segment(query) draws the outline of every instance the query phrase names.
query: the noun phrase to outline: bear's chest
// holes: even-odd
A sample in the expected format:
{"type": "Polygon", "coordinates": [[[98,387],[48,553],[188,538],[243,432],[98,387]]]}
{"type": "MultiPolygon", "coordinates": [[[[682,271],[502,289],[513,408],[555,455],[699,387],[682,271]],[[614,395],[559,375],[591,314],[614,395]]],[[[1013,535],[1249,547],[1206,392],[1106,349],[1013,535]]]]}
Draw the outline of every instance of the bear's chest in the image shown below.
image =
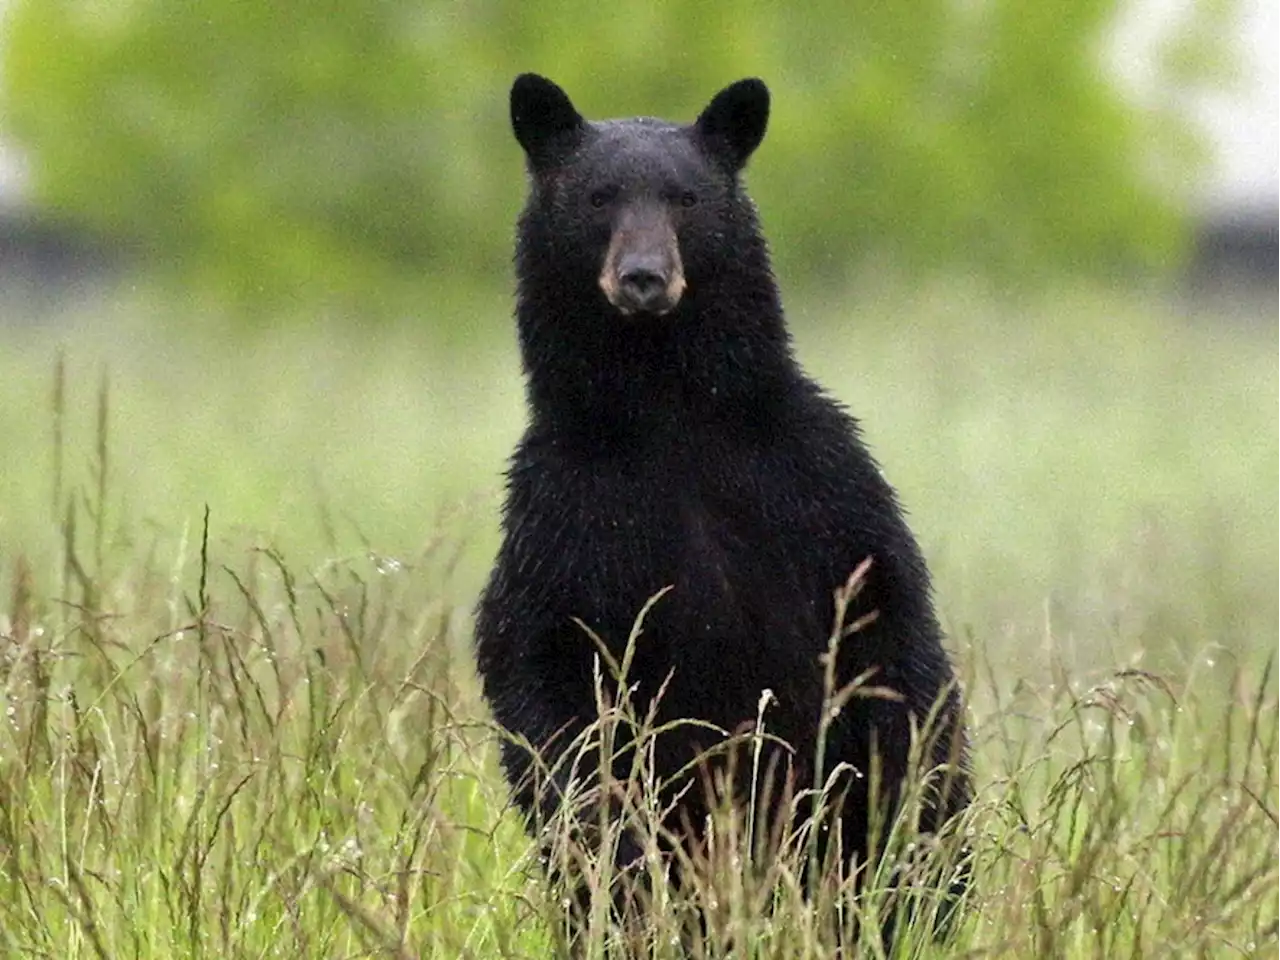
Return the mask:
{"type": "MultiPolygon", "coordinates": [[[[581,504],[577,524],[563,532],[573,543],[565,552],[565,588],[553,600],[596,632],[620,663],[631,635],[636,636],[630,677],[642,698],[665,690],[663,709],[696,716],[730,727],[747,720],[764,690],[771,690],[780,711],[798,716],[812,714],[809,694],[820,682],[820,653],[826,646],[832,612],[830,524],[822,518],[833,506],[785,464],[746,456],[651,468],[643,464],[603,464],[590,474],[579,473],[581,504]],[[646,612],[638,635],[634,630],[642,609],[662,591],[646,612]]],[[[574,646],[583,655],[594,653],[590,643],[574,646]]]]}
{"type": "Polygon", "coordinates": [[[664,645],[736,642],[783,643],[798,631],[811,633],[825,615],[832,585],[825,584],[827,511],[821,497],[796,470],[765,456],[748,454],[671,458],[660,465],[642,460],[600,464],[578,476],[583,480],[581,523],[565,534],[577,540],[571,554],[578,558],[576,598],[585,609],[581,616],[624,642],[640,610],[658,591],[668,590],[648,614],[646,633],[664,645]]]}

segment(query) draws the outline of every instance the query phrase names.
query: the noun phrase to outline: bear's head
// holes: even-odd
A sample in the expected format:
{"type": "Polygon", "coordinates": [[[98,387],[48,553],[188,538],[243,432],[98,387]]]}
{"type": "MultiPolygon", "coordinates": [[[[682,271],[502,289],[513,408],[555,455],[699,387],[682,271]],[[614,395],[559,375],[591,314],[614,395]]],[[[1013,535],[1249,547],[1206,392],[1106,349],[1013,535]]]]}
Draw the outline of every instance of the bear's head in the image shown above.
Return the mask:
{"type": "Polygon", "coordinates": [[[753,207],[739,185],[739,173],[764,137],[769,113],[769,89],[758,79],[742,79],[719,92],[691,125],[678,125],[647,118],[596,122],[585,121],[561,87],[542,77],[527,73],[516,78],[509,97],[513,130],[526,155],[531,184],[529,202],[521,219],[517,260],[523,280],[533,271],[558,285],[566,298],[591,297],[603,308],[628,317],[667,316],[711,283],[732,283],[732,264],[757,250],[765,257],[753,207]]]}

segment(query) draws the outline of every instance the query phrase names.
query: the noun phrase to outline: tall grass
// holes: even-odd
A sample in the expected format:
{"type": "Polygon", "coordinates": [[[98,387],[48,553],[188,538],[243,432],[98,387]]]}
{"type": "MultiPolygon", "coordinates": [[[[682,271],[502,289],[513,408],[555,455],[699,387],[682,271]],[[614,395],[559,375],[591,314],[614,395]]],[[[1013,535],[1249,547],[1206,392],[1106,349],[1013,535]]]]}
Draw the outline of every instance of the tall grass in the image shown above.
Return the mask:
{"type": "MultiPolygon", "coordinates": [[[[467,560],[453,527],[389,555],[366,543],[345,552],[336,532],[304,552],[243,531],[218,499],[184,531],[129,519],[150,488],[127,436],[140,422],[120,410],[123,374],[82,383],[71,363],[56,366],[53,410],[40,416],[42,492],[45,534],[5,539],[0,565],[7,592],[0,611],[0,957],[546,957],[560,949],[565,903],[513,809],[496,764],[497,742],[471,673],[467,560]]],[[[944,545],[942,609],[949,610],[947,584],[961,587],[955,641],[970,703],[979,798],[961,827],[972,856],[973,887],[948,944],[936,944],[923,923],[906,925],[892,957],[1265,957],[1277,955],[1278,733],[1273,599],[1261,591],[1274,533],[1248,527],[1275,505],[1242,504],[1228,542],[1182,539],[1197,524],[1115,545],[1088,576],[1050,565],[1035,572],[1064,574],[1046,604],[1028,608],[1013,579],[993,579],[987,597],[946,556],[988,548],[956,534],[970,517],[945,525],[945,497],[919,511],[944,545]],[[1168,569],[1206,547],[1217,552],[1188,573],[1168,569]]],[[[609,864],[551,834],[589,877],[589,955],[602,957],[629,939],[662,956],[830,957],[833,920],[873,919],[888,906],[888,884],[834,888],[812,901],[801,897],[802,849],[752,859],[760,838],[726,811],[722,842],[710,849],[691,893],[672,890],[651,859],[651,909],[640,932],[617,924],[608,911],[609,864]],[[689,898],[707,909],[706,931],[688,940],[689,898]]],[[[948,491],[976,505],[976,478],[955,473],[948,491]]],[[[658,833],[656,812],[637,803],[633,821],[658,833]]],[[[608,705],[597,734],[630,719],[608,705]]],[[[1062,503],[1084,504],[1097,490],[1064,490],[1062,503]]],[[[1234,467],[1217,461],[1201,471],[1221,483],[1234,467]]],[[[1027,532],[1008,526],[1008,542],[1024,555],[1027,532]]],[[[883,956],[878,938],[863,938],[859,956],[883,956]]],[[[1185,503],[1206,502],[1187,479],[1185,503]]],[[[970,400],[949,399],[961,421],[970,400]]]]}

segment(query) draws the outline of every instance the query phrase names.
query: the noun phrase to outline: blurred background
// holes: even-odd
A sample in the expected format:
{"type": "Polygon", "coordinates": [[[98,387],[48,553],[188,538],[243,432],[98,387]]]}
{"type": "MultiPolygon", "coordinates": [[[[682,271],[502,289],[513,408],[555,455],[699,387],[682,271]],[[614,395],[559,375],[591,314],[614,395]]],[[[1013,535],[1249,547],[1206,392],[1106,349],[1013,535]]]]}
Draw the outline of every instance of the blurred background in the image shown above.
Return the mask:
{"type": "Polygon", "coordinates": [[[622,10],[579,0],[337,3],[0,0],[0,506],[0,561],[53,555],[67,490],[104,488],[111,544],[143,551],[193,535],[207,503],[218,550],[229,558],[267,541],[304,566],[365,552],[411,564],[440,537],[457,548],[450,597],[469,606],[494,550],[503,461],[522,428],[522,394],[511,320],[511,228],[524,192],[522,158],[507,125],[508,84],[525,69],[551,75],[588,117],[648,114],[689,121],[719,87],[746,74],[764,77],[775,95],[770,130],[747,175],[773,249],[801,360],[864,420],[868,439],[903,497],[938,578],[939,605],[957,643],[1018,650],[1013,670],[1030,670],[1050,655],[1084,667],[1186,659],[1211,648],[1247,655],[1274,645],[1277,626],[1277,11],[1276,0],[922,0],[903,4],[651,3],[622,10]]]}

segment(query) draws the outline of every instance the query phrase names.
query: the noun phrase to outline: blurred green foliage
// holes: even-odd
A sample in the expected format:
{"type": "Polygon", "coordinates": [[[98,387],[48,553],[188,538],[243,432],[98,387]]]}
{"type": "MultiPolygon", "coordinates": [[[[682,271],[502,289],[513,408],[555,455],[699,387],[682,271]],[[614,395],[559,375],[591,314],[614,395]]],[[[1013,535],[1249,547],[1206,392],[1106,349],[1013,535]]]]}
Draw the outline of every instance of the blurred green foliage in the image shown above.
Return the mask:
{"type": "MultiPolygon", "coordinates": [[[[776,95],[772,129],[750,175],[783,270],[794,276],[832,275],[869,260],[907,271],[942,266],[1022,277],[1060,270],[1088,274],[1171,264],[1183,244],[1176,184],[1194,159],[1187,130],[1166,115],[1128,105],[1101,70],[1101,51],[1121,4],[1118,0],[923,0],[894,4],[814,0],[803,8],[760,0],[713,6],[660,2],[616,8],[579,0],[534,5],[516,0],[384,0],[359,4],[156,0],[14,0],[6,18],[2,122],[31,158],[37,200],[49,210],[131,243],[182,287],[252,306],[342,301],[376,309],[382,292],[406,280],[488,282],[507,273],[512,220],[522,192],[521,157],[507,127],[507,88],[516,72],[535,69],[560,81],[588,117],[644,113],[690,119],[721,85],[748,73],[765,77],[776,95]]],[[[1211,70],[1212,57],[1159,59],[1183,83],[1211,70]]]]}

